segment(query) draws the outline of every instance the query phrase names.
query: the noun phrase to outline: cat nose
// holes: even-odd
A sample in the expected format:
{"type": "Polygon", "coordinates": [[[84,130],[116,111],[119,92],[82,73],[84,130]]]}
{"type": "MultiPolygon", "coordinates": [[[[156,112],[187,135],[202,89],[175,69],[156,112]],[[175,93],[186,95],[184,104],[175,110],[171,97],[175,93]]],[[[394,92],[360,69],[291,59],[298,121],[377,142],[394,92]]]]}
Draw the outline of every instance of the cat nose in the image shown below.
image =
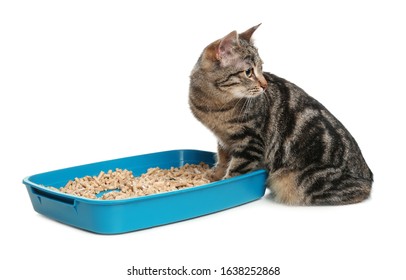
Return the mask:
{"type": "Polygon", "coordinates": [[[265,90],[266,89],[268,85],[266,79],[265,81],[265,77],[264,79],[263,77],[259,79],[259,81],[261,88],[265,90]]]}

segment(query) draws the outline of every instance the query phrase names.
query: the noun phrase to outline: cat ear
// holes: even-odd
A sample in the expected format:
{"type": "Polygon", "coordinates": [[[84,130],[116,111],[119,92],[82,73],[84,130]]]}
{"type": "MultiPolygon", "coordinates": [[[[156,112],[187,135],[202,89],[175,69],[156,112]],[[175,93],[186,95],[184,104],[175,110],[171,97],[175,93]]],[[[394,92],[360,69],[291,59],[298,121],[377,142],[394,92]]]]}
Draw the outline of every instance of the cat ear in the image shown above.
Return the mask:
{"type": "Polygon", "coordinates": [[[261,23],[257,25],[253,27],[252,27],[244,32],[240,34],[239,33],[240,38],[248,42],[250,42],[252,35],[257,28],[261,25],[261,23]]]}
{"type": "Polygon", "coordinates": [[[219,60],[231,54],[232,52],[233,47],[239,45],[238,36],[237,32],[235,30],[228,34],[228,35],[221,39],[216,48],[216,59],[219,60]]]}

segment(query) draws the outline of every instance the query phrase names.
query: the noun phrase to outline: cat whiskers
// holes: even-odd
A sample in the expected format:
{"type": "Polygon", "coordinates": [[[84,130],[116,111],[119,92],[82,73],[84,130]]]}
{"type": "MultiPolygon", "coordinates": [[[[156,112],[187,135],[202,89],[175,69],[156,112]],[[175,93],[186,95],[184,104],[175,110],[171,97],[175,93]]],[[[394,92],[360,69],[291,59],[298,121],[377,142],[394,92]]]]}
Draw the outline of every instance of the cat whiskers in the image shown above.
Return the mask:
{"type": "Polygon", "coordinates": [[[237,104],[242,100],[244,99],[244,102],[241,107],[240,111],[238,115],[238,120],[243,121],[245,116],[247,115],[246,112],[249,111],[250,105],[251,107],[252,99],[253,98],[249,98],[243,97],[237,102],[237,104]]]}

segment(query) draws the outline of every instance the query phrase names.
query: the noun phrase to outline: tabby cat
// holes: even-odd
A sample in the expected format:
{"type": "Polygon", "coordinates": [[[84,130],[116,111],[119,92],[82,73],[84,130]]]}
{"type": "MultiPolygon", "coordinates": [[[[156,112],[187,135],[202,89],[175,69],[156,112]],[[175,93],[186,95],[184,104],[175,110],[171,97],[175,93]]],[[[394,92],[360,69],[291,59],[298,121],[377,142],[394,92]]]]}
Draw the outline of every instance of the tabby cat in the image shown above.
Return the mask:
{"type": "Polygon", "coordinates": [[[268,171],[267,185],[276,201],[292,205],[336,205],[358,203],[369,197],[373,180],[373,176],[362,155],[357,143],[347,130],[325,107],[294,84],[275,75],[262,71],[262,61],[250,38],[259,25],[239,34],[235,31],[207,46],[199,58],[190,76],[189,105],[194,116],[215,134],[218,140],[217,162],[212,172],[212,180],[224,179],[262,168],[268,171]]]}

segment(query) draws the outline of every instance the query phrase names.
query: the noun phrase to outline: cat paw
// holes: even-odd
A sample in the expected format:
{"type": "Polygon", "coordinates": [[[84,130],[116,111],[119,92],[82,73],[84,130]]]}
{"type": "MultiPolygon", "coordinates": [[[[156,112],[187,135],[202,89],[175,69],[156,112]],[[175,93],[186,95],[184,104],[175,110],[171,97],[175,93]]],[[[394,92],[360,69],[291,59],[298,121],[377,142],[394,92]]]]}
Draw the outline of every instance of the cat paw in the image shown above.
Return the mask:
{"type": "Polygon", "coordinates": [[[225,172],[224,168],[218,167],[219,166],[215,167],[214,167],[208,172],[207,177],[211,182],[218,181],[222,179],[223,179],[225,172]]]}
{"type": "Polygon", "coordinates": [[[222,180],[226,180],[227,179],[232,178],[232,176],[228,175],[224,175],[226,176],[222,177],[222,180]]]}

